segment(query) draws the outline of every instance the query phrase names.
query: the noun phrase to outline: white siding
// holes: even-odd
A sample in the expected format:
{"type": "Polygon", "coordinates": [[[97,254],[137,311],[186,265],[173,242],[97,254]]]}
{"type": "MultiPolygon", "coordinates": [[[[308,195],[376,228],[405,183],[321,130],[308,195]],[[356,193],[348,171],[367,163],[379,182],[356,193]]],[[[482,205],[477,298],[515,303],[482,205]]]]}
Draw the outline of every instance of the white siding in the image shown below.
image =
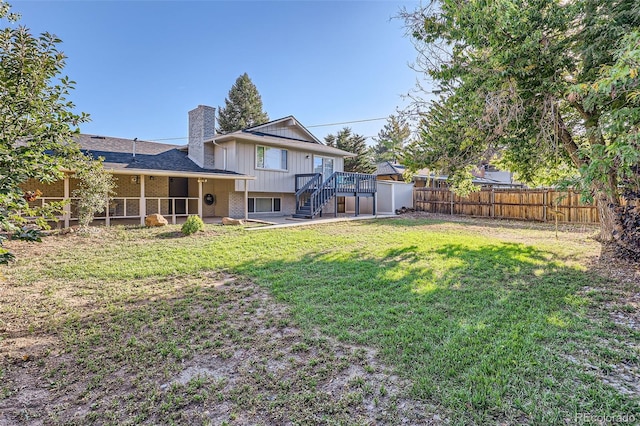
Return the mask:
{"type": "Polygon", "coordinates": [[[224,170],[235,171],[236,165],[236,144],[235,140],[230,142],[226,142],[215,145],[212,143],[207,143],[214,148],[215,152],[214,159],[214,169],[224,170]]]}
{"type": "MultiPolygon", "coordinates": [[[[256,192],[295,193],[295,175],[300,174],[313,173],[313,154],[310,152],[306,152],[298,150],[288,149],[287,159],[288,167],[288,171],[266,170],[256,168],[256,144],[237,141],[235,145],[235,162],[237,169],[233,170],[243,174],[255,176],[257,180],[249,181],[249,192],[256,192]]],[[[343,159],[340,157],[332,157],[335,161],[335,171],[343,171],[343,159]]],[[[236,191],[243,191],[244,187],[241,181],[236,181],[236,191]]],[[[326,157],[332,156],[322,155],[326,157]]]]}
{"type": "Polygon", "coordinates": [[[293,122],[291,120],[287,120],[287,121],[266,126],[255,129],[260,132],[278,136],[283,137],[297,139],[299,140],[312,141],[312,140],[303,130],[296,126],[292,126],[293,122]]]}

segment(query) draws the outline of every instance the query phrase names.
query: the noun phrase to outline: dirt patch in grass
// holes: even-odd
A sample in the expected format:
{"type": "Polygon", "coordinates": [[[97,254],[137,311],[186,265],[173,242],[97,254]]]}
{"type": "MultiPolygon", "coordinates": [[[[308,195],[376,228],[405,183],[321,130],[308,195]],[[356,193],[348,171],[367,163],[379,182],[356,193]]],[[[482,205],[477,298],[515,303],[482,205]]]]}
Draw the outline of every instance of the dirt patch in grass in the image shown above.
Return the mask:
{"type": "MultiPolygon", "coordinates": [[[[405,392],[411,384],[393,375],[389,368],[378,361],[374,349],[343,344],[316,334],[305,333],[291,321],[287,307],[273,300],[265,290],[248,281],[220,273],[206,272],[198,276],[120,283],[73,283],[36,281],[33,285],[16,287],[6,280],[2,283],[2,306],[13,306],[2,311],[3,326],[0,353],[2,376],[0,388],[0,425],[25,424],[135,424],[439,424],[447,417],[442,409],[408,398],[405,392]],[[105,299],[99,293],[113,291],[119,286],[130,288],[122,297],[105,299]]],[[[39,252],[57,240],[47,239],[45,245],[31,246],[39,252]]],[[[64,247],[71,238],[58,240],[64,247]]],[[[22,246],[20,256],[29,255],[22,246]]]]}

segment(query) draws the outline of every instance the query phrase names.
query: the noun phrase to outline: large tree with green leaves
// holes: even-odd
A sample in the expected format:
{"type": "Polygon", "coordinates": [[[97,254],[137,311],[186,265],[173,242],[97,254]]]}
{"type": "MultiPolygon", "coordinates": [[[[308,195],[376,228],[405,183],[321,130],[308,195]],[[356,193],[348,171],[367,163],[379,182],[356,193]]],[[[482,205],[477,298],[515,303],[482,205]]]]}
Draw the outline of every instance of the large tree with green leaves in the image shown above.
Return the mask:
{"type": "Polygon", "coordinates": [[[225,106],[221,108],[218,113],[218,131],[222,133],[228,133],[264,123],[269,120],[267,113],[263,111],[263,106],[261,97],[256,87],[251,80],[246,72],[238,77],[225,99],[225,106]]]}
{"type": "Polygon", "coordinates": [[[444,95],[434,102],[423,102],[426,96],[415,95],[416,105],[423,109],[420,139],[407,150],[406,163],[413,169],[423,167],[440,168],[461,179],[469,176],[469,166],[500,150],[502,163],[517,173],[519,180],[537,182],[564,174],[571,169],[576,177],[573,184],[598,201],[602,240],[612,240],[622,188],[638,179],[636,166],[640,158],[638,135],[640,120],[640,104],[632,92],[638,88],[638,65],[632,54],[638,51],[637,36],[640,24],[640,7],[636,0],[525,0],[472,1],[443,0],[402,14],[419,53],[417,67],[429,81],[441,85],[444,95]]]}
{"type": "Polygon", "coordinates": [[[327,145],[333,147],[355,154],[357,156],[345,158],[344,163],[344,171],[358,173],[372,173],[375,169],[368,149],[366,143],[366,138],[361,135],[353,133],[350,127],[345,127],[334,135],[330,134],[325,137],[325,141],[327,145]]]}
{"type": "Polygon", "coordinates": [[[72,169],[80,153],[78,148],[72,141],[72,135],[78,131],[77,125],[87,119],[87,115],[73,113],[74,105],[66,98],[75,83],[68,78],[60,75],[65,64],[65,56],[59,49],[60,40],[52,34],[46,33],[34,37],[28,29],[14,24],[18,17],[11,13],[9,4],[0,0],[0,19],[6,23],[6,27],[0,31],[0,227],[5,230],[16,231],[16,224],[24,220],[24,216],[41,216],[51,212],[55,205],[42,209],[32,209],[27,202],[36,199],[37,192],[23,193],[20,185],[32,178],[42,182],[52,182],[63,177],[64,169],[72,169]]]}
{"type": "Polygon", "coordinates": [[[374,139],[377,143],[371,147],[374,163],[389,161],[395,164],[401,160],[404,147],[408,142],[411,135],[411,129],[405,117],[398,115],[389,115],[387,122],[374,139]]]}

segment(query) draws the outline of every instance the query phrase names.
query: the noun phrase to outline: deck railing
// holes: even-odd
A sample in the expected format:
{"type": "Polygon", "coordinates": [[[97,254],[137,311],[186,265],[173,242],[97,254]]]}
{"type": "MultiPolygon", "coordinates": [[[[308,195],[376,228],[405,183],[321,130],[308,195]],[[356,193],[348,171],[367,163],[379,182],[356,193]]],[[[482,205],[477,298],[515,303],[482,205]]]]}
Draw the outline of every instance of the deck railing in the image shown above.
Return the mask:
{"type": "Polygon", "coordinates": [[[377,181],[375,175],[358,173],[340,172],[334,173],[336,179],[335,182],[335,188],[337,193],[375,193],[377,189],[377,181]]]}
{"type": "Polygon", "coordinates": [[[318,185],[323,182],[321,181],[322,175],[319,173],[312,173],[308,174],[295,174],[295,191],[297,192],[305,186],[307,191],[310,186],[309,182],[313,182],[318,185]]]}
{"type": "Polygon", "coordinates": [[[322,212],[323,207],[336,195],[343,196],[369,196],[377,191],[376,177],[373,175],[357,173],[343,172],[335,172],[322,182],[322,175],[316,174],[296,175],[296,213],[297,217],[314,217],[322,212]]]}

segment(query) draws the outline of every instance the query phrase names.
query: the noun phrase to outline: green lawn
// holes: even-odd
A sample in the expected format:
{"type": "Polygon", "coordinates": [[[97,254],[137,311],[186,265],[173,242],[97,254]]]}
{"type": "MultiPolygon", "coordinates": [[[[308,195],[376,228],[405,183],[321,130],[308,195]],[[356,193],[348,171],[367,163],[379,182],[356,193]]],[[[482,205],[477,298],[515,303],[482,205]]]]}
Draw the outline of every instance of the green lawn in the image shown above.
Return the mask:
{"type": "MultiPolygon", "coordinates": [[[[14,292],[3,298],[0,316],[4,340],[9,343],[16,333],[54,339],[32,367],[50,378],[52,396],[70,386],[83,387],[77,397],[87,404],[79,421],[175,423],[188,418],[194,423],[235,424],[257,423],[366,424],[368,419],[393,425],[402,414],[399,400],[412,401],[453,424],[574,424],[584,420],[640,418],[638,375],[640,330],[612,320],[613,312],[635,314],[637,307],[618,300],[620,289],[588,269],[588,261],[598,256],[598,244],[588,237],[593,229],[566,231],[556,240],[552,229],[491,222],[452,223],[410,219],[389,219],[274,230],[252,230],[208,226],[206,233],[181,238],[174,227],[162,229],[116,229],[93,236],[50,237],[40,246],[17,245],[19,261],[4,270],[6,287],[14,292]],[[180,366],[215,352],[233,363],[235,346],[246,349],[261,348],[263,369],[272,357],[301,363],[295,376],[275,377],[268,383],[251,372],[242,386],[229,387],[208,375],[166,391],[161,380],[180,372],[180,366]],[[365,373],[352,379],[351,391],[332,398],[325,391],[335,372],[347,371],[350,363],[360,365],[365,373]],[[390,401],[382,381],[368,382],[367,373],[397,375],[402,384],[390,401]],[[187,410],[204,413],[209,405],[229,404],[228,418],[184,417],[187,410]],[[96,403],[97,396],[123,391],[125,387],[129,409],[96,403]],[[301,331],[297,341],[274,343],[268,334],[281,335],[287,327],[301,331]],[[264,314],[265,327],[253,324],[272,303],[283,305],[287,313],[264,314]],[[205,283],[223,277],[233,277],[225,294],[205,283]],[[230,326],[224,321],[235,316],[247,317],[244,324],[230,326]],[[379,413],[366,413],[366,402],[382,407],[379,413]],[[371,348],[376,356],[367,362],[363,354],[371,348]],[[87,378],[83,381],[69,379],[71,373],[87,378]],[[65,362],[53,362],[51,352],[65,362]],[[134,379],[116,381],[118,375],[134,379]],[[263,392],[274,388],[272,397],[263,392]]],[[[5,402],[20,395],[10,384],[17,382],[19,361],[6,356],[3,366],[5,402]]],[[[76,422],[60,407],[60,417],[48,413],[50,422],[76,422]]]]}

